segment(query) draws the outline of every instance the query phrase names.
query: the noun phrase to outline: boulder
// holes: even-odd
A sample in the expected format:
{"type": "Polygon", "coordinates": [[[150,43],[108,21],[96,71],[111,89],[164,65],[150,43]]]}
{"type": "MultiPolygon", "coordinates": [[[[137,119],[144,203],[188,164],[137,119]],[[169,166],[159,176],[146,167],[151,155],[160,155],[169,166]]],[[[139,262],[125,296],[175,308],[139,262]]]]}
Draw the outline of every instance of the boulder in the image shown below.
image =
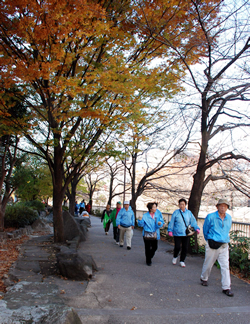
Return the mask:
{"type": "Polygon", "coordinates": [[[79,236],[80,242],[85,241],[86,239],[86,232],[87,234],[86,226],[80,226],[76,221],[74,217],[67,211],[63,211],[64,231],[64,236],[65,240],[71,241],[72,240],[76,237],[79,236]]]}
{"type": "Polygon", "coordinates": [[[45,221],[40,218],[37,218],[39,219],[35,220],[31,226],[33,230],[45,230],[50,228],[50,227],[48,224],[47,225],[45,221]]]}
{"type": "Polygon", "coordinates": [[[77,280],[87,280],[92,278],[93,272],[97,270],[96,264],[91,255],[88,255],[80,251],[75,251],[66,247],[62,247],[60,252],[56,254],[57,260],[57,266],[59,271],[62,276],[70,279],[77,280]]]}

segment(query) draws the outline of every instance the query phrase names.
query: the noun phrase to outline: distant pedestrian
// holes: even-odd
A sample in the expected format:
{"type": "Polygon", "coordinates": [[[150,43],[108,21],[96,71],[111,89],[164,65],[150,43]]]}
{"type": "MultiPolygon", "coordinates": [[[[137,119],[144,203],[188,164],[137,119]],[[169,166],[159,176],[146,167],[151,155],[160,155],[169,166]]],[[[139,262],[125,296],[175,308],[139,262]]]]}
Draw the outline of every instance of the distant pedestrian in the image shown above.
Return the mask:
{"type": "Polygon", "coordinates": [[[119,200],[116,205],[116,208],[112,211],[110,215],[110,219],[113,225],[113,237],[116,244],[119,245],[119,237],[120,231],[117,226],[116,223],[116,219],[118,214],[121,209],[121,203],[119,200]]]}
{"type": "Polygon", "coordinates": [[[89,201],[88,203],[85,207],[86,210],[89,214],[91,211],[91,206],[89,201]]]}
{"type": "Polygon", "coordinates": [[[79,212],[81,215],[82,213],[85,209],[85,203],[83,199],[79,206],[80,207],[79,212]]]}
{"type": "Polygon", "coordinates": [[[102,214],[101,221],[102,223],[103,221],[103,227],[106,235],[108,235],[109,230],[111,222],[110,217],[111,211],[112,213],[111,206],[112,205],[108,204],[107,205],[105,209],[102,214]]]}
{"type": "Polygon", "coordinates": [[[124,243],[124,236],[126,232],[126,239],[127,249],[130,250],[131,248],[132,235],[132,231],[134,228],[135,219],[133,210],[132,209],[129,205],[129,201],[124,201],[124,208],[121,208],[121,209],[118,214],[116,220],[116,224],[118,228],[120,231],[120,240],[119,238],[120,247],[123,247],[124,243]]]}
{"type": "Polygon", "coordinates": [[[160,238],[160,231],[159,229],[164,225],[164,221],[162,215],[162,214],[157,208],[158,204],[156,202],[152,202],[147,204],[148,212],[138,217],[138,226],[143,227],[143,234],[145,249],[146,260],[146,264],[151,267],[152,262],[152,258],[153,258],[158,247],[158,241],[160,238]],[[153,239],[147,239],[146,234],[147,232],[152,233],[151,236],[155,231],[156,233],[155,238],[153,239]]]}
{"type": "Polygon", "coordinates": [[[78,205],[77,201],[75,201],[75,216],[78,216],[79,208],[79,203],[78,205]]]}
{"type": "Polygon", "coordinates": [[[229,249],[228,244],[230,241],[229,233],[232,223],[232,219],[230,215],[226,212],[229,207],[229,202],[225,199],[220,199],[216,205],[217,211],[213,213],[208,214],[204,222],[203,231],[204,237],[206,241],[205,254],[205,259],[203,265],[201,276],[201,284],[204,286],[208,286],[207,282],[213,266],[216,260],[217,260],[220,266],[221,274],[222,292],[228,296],[233,297],[233,293],[231,290],[231,282],[229,266],[229,249]]]}
{"type": "Polygon", "coordinates": [[[172,216],[168,226],[168,232],[169,236],[174,236],[174,243],[175,241],[174,252],[172,262],[175,265],[177,262],[178,255],[181,249],[180,260],[180,266],[185,268],[185,260],[187,252],[188,245],[188,241],[189,237],[186,234],[186,227],[191,225],[197,233],[200,233],[200,229],[197,224],[197,222],[192,212],[187,209],[186,208],[187,201],[183,198],[179,200],[179,209],[175,210],[172,216]]]}

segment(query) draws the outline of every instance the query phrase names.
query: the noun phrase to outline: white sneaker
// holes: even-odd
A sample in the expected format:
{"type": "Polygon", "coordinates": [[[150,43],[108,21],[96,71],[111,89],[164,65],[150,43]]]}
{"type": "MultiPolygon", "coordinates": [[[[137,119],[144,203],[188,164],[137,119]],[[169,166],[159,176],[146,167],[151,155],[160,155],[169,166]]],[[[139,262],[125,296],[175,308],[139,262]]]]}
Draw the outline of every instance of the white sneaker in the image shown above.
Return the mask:
{"type": "Polygon", "coordinates": [[[116,242],[116,245],[119,245],[119,242],[116,242]]]}
{"type": "Polygon", "coordinates": [[[108,232],[105,232],[106,235],[108,235],[108,232]]]}
{"type": "Polygon", "coordinates": [[[177,262],[177,258],[173,258],[172,260],[172,264],[175,265],[176,265],[177,262]]]}
{"type": "Polygon", "coordinates": [[[185,263],[184,262],[180,262],[180,266],[183,267],[185,267],[185,263]]]}

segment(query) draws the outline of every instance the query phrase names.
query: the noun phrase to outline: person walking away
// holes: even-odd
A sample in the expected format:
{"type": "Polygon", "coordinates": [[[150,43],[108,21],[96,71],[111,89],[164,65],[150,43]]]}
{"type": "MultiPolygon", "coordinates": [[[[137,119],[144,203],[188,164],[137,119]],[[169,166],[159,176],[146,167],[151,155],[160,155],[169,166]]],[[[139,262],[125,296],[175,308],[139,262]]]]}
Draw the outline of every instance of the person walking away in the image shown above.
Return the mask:
{"type": "Polygon", "coordinates": [[[78,201],[75,201],[75,216],[78,216],[79,206],[80,205],[76,202],[78,201]]]}
{"type": "Polygon", "coordinates": [[[158,247],[158,241],[160,238],[160,231],[159,229],[164,225],[164,221],[162,215],[162,214],[157,208],[158,204],[155,202],[147,204],[148,212],[138,217],[138,226],[143,227],[143,236],[145,249],[146,263],[150,267],[152,263],[152,258],[153,258],[158,247]],[[155,239],[151,240],[146,239],[145,235],[145,231],[151,233],[156,232],[157,236],[155,239]]]}
{"type": "Polygon", "coordinates": [[[124,236],[126,232],[126,240],[127,250],[130,250],[131,248],[132,235],[132,231],[134,228],[135,219],[133,210],[132,209],[130,205],[129,207],[129,201],[124,201],[124,208],[121,208],[121,209],[118,214],[116,220],[116,224],[118,228],[120,231],[120,237],[119,239],[120,247],[123,247],[124,243],[124,236]]]}
{"type": "Polygon", "coordinates": [[[79,213],[82,214],[82,213],[85,209],[85,203],[83,199],[79,206],[80,208],[79,213]]]}
{"type": "Polygon", "coordinates": [[[106,235],[108,235],[109,230],[111,221],[110,219],[110,215],[112,211],[111,209],[111,205],[109,204],[108,203],[105,209],[102,214],[101,221],[102,223],[103,221],[103,227],[106,235]]]}
{"type": "Polygon", "coordinates": [[[174,241],[175,245],[174,248],[174,252],[172,262],[175,265],[177,262],[178,255],[181,249],[180,260],[180,266],[185,268],[185,260],[187,252],[188,244],[188,236],[186,236],[186,226],[191,225],[199,235],[200,229],[197,224],[197,222],[192,212],[187,209],[186,208],[187,201],[183,198],[179,200],[179,209],[175,210],[172,216],[168,226],[168,236],[174,236],[174,241]]]}
{"type": "Polygon", "coordinates": [[[216,260],[217,260],[220,266],[221,276],[222,292],[226,294],[227,296],[231,297],[235,296],[231,290],[231,282],[229,266],[229,249],[228,244],[230,241],[229,232],[231,228],[232,223],[232,219],[230,215],[226,212],[229,207],[229,202],[225,199],[220,199],[216,205],[217,211],[213,213],[208,214],[204,221],[203,230],[204,237],[206,241],[205,252],[205,259],[203,265],[201,276],[201,284],[204,286],[208,286],[207,282],[213,266],[216,260]]]}
{"type": "Polygon", "coordinates": [[[116,223],[116,219],[118,214],[121,209],[121,202],[119,202],[121,201],[117,202],[116,207],[111,213],[110,215],[110,219],[113,225],[113,237],[116,244],[119,245],[119,237],[120,231],[117,226],[116,223]]]}
{"type": "Polygon", "coordinates": [[[85,207],[86,211],[90,214],[91,208],[90,202],[88,202],[88,203],[85,207]]]}

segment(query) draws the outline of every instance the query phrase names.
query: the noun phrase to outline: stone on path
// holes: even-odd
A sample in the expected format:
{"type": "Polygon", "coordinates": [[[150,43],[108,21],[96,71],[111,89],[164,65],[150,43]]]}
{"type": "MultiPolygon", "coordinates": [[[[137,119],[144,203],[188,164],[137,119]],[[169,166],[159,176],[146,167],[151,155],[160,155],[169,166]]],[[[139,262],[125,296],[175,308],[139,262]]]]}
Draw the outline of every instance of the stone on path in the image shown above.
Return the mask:
{"type": "Polygon", "coordinates": [[[93,277],[93,271],[97,270],[96,264],[91,255],[86,254],[78,250],[74,251],[66,247],[62,247],[60,252],[56,254],[57,260],[57,266],[61,275],[67,278],[77,280],[87,280],[93,277]]]}

